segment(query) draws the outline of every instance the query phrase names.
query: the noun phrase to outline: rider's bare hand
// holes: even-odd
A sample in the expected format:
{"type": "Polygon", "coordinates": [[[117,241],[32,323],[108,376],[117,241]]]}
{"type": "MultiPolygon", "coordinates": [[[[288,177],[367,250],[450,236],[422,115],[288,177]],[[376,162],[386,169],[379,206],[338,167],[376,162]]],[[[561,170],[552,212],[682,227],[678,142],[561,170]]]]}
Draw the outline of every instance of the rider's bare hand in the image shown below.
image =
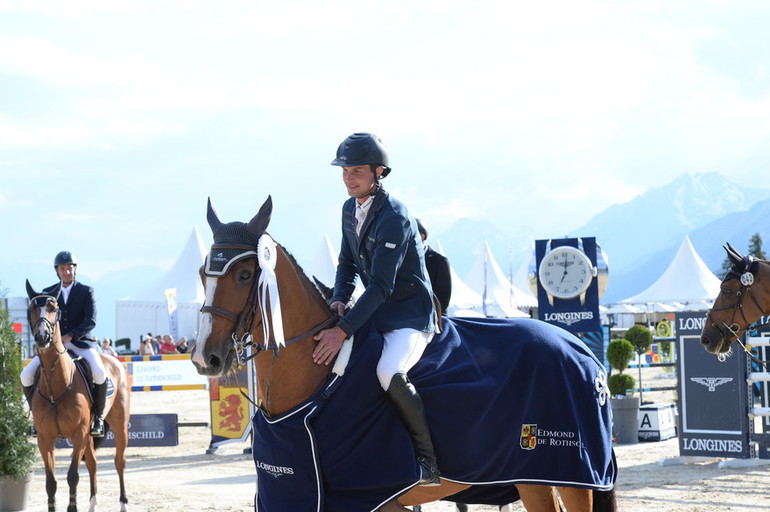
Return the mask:
{"type": "Polygon", "coordinates": [[[334,301],[330,306],[331,310],[335,312],[340,316],[344,316],[345,312],[345,304],[339,301],[334,301]]]}
{"type": "Polygon", "coordinates": [[[347,335],[341,328],[335,326],[333,328],[320,331],[314,338],[318,343],[313,353],[313,359],[314,363],[327,365],[331,363],[340,350],[347,335]]]}

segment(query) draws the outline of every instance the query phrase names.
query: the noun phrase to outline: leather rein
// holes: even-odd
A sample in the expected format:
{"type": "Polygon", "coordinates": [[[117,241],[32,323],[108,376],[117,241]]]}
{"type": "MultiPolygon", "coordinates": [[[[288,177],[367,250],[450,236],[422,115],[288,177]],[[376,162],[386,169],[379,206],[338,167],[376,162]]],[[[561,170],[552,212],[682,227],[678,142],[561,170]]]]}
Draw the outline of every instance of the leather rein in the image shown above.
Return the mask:
{"type": "MultiPolygon", "coordinates": [[[[258,264],[258,270],[253,278],[251,287],[243,308],[239,315],[218,307],[205,305],[201,308],[201,312],[214,314],[230,320],[234,325],[231,335],[234,350],[236,354],[238,364],[242,365],[254,358],[264,350],[273,350],[276,356],[280,347],[272,337],[263,344],[255,342],[251,333],[255,327],[261,325],[262,321],[261,316],[256,313],[262,309],[258,293],[260,269],[258,264]],[[246,350],[250,347],[254,349],[252,354],[248,355],[246,350]]],[[[339,317],[329,309],[332,316],[320,324],[303,333],[285,340],[284,346],[291,345],[335,324],[339,317]]],[[[254,250],[253,246],[234,244],[214,244],[210,249],[241,249],[245,252],[254,250]]]]}
{"type": "Polygon", "coordinates": [[[738,278],[742,286],[736,294],[736,303],[709,309],[706,320],[729,341],[734,340],[741,346],[751,360],[767,368],[767,364],[770,364],[770,360],[762,360],[751,354],[751,346],[743,343],[740,332],[753,332],[762,327],[770,325],[769,321],[754,325],[754,323],[748,321],[743,308],[743,300],[745,296],[749,296],[759,311],[764,312],[763,308],[752,292],[752,288],[760,261],[753,259],[745,259],[745,272],[739,272],[733,268],[728,271],[725,279],[738,278]],[[733,309],[730,325],[725,323],[717,324],[712,318],[712,312],[733,309]],[[734,321],[739,311],[744,323],[743,326],[734,321]]]}

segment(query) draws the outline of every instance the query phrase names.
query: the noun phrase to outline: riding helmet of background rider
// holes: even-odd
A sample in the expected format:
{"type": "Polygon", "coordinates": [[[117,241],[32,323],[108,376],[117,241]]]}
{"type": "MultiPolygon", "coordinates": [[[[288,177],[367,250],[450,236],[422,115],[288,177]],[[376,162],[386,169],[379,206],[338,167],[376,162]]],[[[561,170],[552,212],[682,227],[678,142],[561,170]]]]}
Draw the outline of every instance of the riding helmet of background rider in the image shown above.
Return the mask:
{"type": "Polygon", "coordinates": [[[61,251],[55,256],[54,263],[54,268],[57,272],[58,277],[58,266],[62,264],[71,264],[77,268],[77,260],[71,252],[67,251],[61,251]]]}
{"type": "Polygon", "coordinates": [[[375,175],[375,182],[379,188],[379,179],[384,178],[391,172],[391,168],[387,165],[389,164],[387,148],[380,138],[373,134],[365,132],[359,132],[351,135],[344,140],[339,146],[337,150],[336,157],[331,163],[331,165],[344,167],[351,167],[368,164],[375,175]],[[376,174],[376,168],[382,164],[383,170],[379,177],[376,174]]]}

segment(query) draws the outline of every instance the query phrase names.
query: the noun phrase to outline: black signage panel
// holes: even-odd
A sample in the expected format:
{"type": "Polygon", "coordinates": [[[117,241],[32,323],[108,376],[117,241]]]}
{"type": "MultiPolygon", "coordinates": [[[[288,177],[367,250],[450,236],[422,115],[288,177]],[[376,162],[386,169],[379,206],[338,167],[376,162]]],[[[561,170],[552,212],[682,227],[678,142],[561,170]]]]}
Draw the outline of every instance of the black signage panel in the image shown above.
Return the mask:
{"type": "MultiPolygon", "coordinates": [[[[551,296],[543,287],[539,274],[542,261],[547,256],[548,250],[552,251],[560,247],[572,247],[578,249],[588,257],[592,267],[597,268],[597,246],[595,237],[567,238],[535,241],[535,253],[538,276],[537,281],[538,315],[540,320],[563,328],[573,333],[598,332],[602,330],[599,312],[599,295],[596,275],[592,277],[590,284],[582,297],[569,297],[563,298],[551,296]]],[[[568,274],[574,262],[565,260],[564,275],[568,274]]]]}
{"type": "Polygon", "coordinates": [[[749,422],[745,377],[746,359],[744,351],[735,350],[721,363],[715,354],[707,353],[700,340],[706,317],[705,312],[682,312],[676,314],[678,392],[680,455],[685,456],[698,456],[748,458],[752,455],[748,440],[749,422]]]}
{"type": "MultiPolygon", "coordinates": [[[[129,421],[128,442],[128,447],[147,446],[178,446],[178,437],[177,414],[132,414],[129,421]]],[[[115,447],[113,429],[109,429],[101,447],[115,447]]],[[[71,448],[72,444],[69,439],[57,439],[56,448],[71,448]]]]}

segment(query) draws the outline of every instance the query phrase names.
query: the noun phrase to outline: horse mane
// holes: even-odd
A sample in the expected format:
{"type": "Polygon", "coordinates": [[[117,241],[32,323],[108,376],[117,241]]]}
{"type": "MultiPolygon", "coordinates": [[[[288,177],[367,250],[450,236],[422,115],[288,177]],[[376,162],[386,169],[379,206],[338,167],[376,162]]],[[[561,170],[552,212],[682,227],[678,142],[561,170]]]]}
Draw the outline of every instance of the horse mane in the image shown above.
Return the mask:
{"type": "Polygon", "coordinates": [[[281,248],[288,257],[290,261],[298,271],[298,275],[305,286],[314,290],[317,297],[326,305],[327,301],[318,285],[314,283],[301,267],[294,256],[280,243],[276,242],[281,248]]]}

